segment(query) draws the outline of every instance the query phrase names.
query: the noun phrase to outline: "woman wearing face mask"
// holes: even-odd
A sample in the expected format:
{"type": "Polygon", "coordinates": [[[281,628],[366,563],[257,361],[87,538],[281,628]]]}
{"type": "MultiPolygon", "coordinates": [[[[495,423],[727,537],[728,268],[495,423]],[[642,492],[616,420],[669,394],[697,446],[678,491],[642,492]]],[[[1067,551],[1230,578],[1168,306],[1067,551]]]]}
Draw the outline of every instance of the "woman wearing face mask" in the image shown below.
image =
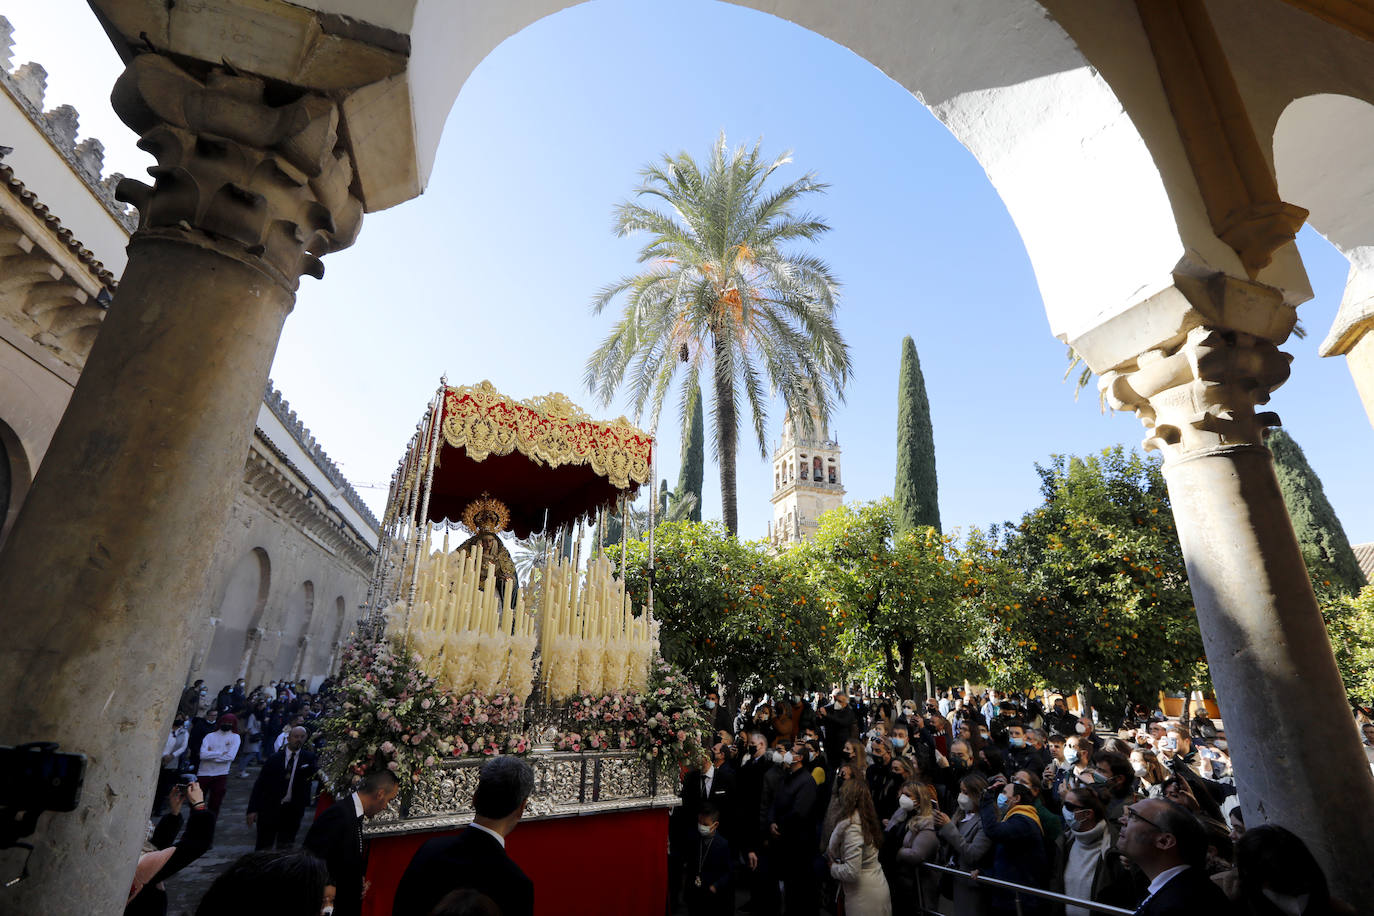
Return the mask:
{"type": "MultiPolygon", "coordinates": [[[[900,839],[892,869],[888,875],[895,913],[907,913],[916,911],[917,870],[922,863],[934,860],[939,844],[936,828],[930,787],[918,781],[910,781],[901,789],[899,814],[905,815],[899,829],[900,839]]],[[[919,886],[927,892],[927,899],[922,902],[925,907],[934,906],[937,881],[924,879],[919,886]]]]}
{"type": "MultiPolygon", "coordinates": [[[[985,868],[991,847],[991,839],[984,830],[980,811],[982,799],[989,783],[982,774],[974,772],[964,776],[960,783],[956,814],[953,819],[941,812],[934,812],[933,819],[943,846],[939,861],[948,866],[967,872],[985,868]]],[[[983,916],[982,891],[972,881],[952,879],[939,884],[941,900],[940,912],[961,916],[983,916]]]]}
{"type": "Polygon", "coordinates": [[[1146,797],[1161,797],[1163,785],[1171,776],[1152,750],[1141,748],[1137,748],[1130,753],[1130,762],[1139,781],[1141,793],[1146,797]]]}
{"type": "Polygon", "coordinates": [[[776,731],[772,719],[772,710],[770,705],[764,703],[755,711],[753,724],[749,730],[761,732],[771,745],[776,735],[776,731]]]}
{"type": "MultiPolygon", "coordinates": [[[[1063,808],[1067,829],[1062,840],[1063,888],[1065,894],[1082,899],[1130,908],[1137,899],[1127,866],[1115,851],[1104,805],[1095,791],[1078,789],[1067,793],[1063,808]]],[[[1091,916],[1091,911],[1086,907],[1066,906],[1064,916],[1091,916]]]]}

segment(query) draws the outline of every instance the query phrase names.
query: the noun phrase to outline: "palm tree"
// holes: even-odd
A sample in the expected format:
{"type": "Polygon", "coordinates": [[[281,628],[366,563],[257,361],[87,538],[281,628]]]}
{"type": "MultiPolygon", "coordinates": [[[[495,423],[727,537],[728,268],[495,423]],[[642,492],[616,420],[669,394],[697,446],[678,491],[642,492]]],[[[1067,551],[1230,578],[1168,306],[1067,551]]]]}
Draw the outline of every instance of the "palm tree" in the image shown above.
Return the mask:
{"type": "Polygon", "coordinates": [[[645,167],[635,198],[619,205],[614,226],[619,237],[642,231],[650,236],[637,258],[646,268],[605,287],[593,300],[594,315],[625,293],[622,317],[585,364],[585,384],[607,406],[626,383],[637,420],[647,412],[654,428],[678,370],[682,368],[680,411],[683,421],[704,371],[711,382],[713,439],[720,470],[724,526],[737,534],[736,460],[742,397],[747,400],[761,455],[766,458],[765,428],[770,387],[809,435],[816,420],[826,421],[852,370],[848,348],[834,322],[838,283],[822,260],[782,249],[789,241],[815,241],[830,228],[819,217],[793,211],[800,199],[826,190],[811,172],[774,190],[765,187],[776,170],[792,160],[786,152],[769,163],[761,158],[759,144],[728,150],[722,132],[703,169],[686,151],[645,167]]]}

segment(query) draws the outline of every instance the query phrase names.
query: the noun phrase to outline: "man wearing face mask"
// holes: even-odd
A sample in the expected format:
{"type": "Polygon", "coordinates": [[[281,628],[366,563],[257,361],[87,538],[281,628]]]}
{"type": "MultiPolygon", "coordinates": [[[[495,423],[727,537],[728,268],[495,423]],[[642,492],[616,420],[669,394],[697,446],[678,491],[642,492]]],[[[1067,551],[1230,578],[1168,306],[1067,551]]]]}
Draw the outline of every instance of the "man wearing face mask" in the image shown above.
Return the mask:
{"type": "Polygon", "coordinates": [[[776,778],[775,768],[770,758],[766,737],[756,732],[749,735],[748,753],[737,766],[736,810],[733,818],[739,853],[751,871],[753,878],[747,878],[757,913],[771,913],[770,904],[775,910],[776,878],[770,881],[766,871],[766,861],[760,856],[764,851],[765,832],[761,825],[772,801],[772,793],[766,793],[770,772],[776,778]]]}
{"type": "Polygon", "coordinates": [[[1044,724],[1051,734],[1057,734],[1067,737],[1077,734],[1075,726],[1079,720],[1069,712],[1067,704],[1063,697],[1056,697],[1053,702],[1051,711],[1044,714],[1044,724]]]}
{"type": "Polygon", "coordinates": [[[1065,791],[1086,786],[1091,787],[1100,781],[1105,782],[1104,778],[1097,774],[1092,764],[1094,752],[1092,743],[1083,736],[1074,736],[1067,741],[1064,748],[1064,767],[1053,764],[1046,767],[1042,779],[1046,787],[1046,791],[1057,804],[1062,799],[1065,791]]]}
{"type": "Polygon", "coordinates": [[[799,740],[781,755],[781,766],[785,774],[774,798],[769,817],[770,860],[784,887],[784,912],[790,916],[804,913],[815,914],[818,895],[816,877],[813,865],[816,836],[816,784],[808,769],[808,748],[799,740]]]}
{"type": "Polygon", "coordinates": [[[1044,770],[1048,762],[1043,756],[1030,746],[1024,724],[1019,720],[1011,720],[1006,726],[1006,735],[1007,743],[1003,753],[1005,771],[1008,776],[1019,770],[1027,770],[1039,774],[1044,770]]]}
{"type": "Polygon", "coordinates": [[[718,808],[707,802],[699,812],[696,819],[696,837],[693,846],[695,854],[687,864],[687,885],[685,895],[689,916],[726,916],[734,913],[733,865],[728,839],[721,834],[718,808]]]}
{"type": "Polygon", "coordinates": [[[724,730],[733,732],[733,719],[727,709],[721,704],[719,692],[711,689],[707,694],[704,705],[711,719],[713,730],[718,731],[724,730]]]}
{"type": "Polygon", "coordinates": [[[1074,730],[1079,737],[1091,742],[1093,752],[1100,750],[1102,745],[1102,740],[1095,732],[1095,727],[1091,715],[1085,715],[1077,720],[1074,726],[1074,730]]]}
{"type": "Polygon", "coordinates": [[[1106,782],[1099,785],[1099,795],[1106,807],[1108,821],[1118,820],[1123,814],[1125,807],[1136,800],[1135,785],[1136,780],[1134,770],[1128,758],[1118,753],[1102,752],[1094,756],[1094,769],[1106,782]]]}
{"type": "Polygon", "coordinates": [[[197,775],[206,796],[207,807],[217,818],[227,787],[228,773],[239,749],[241,738],[234,732],[238,721],[232,713],[223,713],[217,717],[216,730],[206,735],[201,742],[197,775]]]}
{"type": "MultiPolygon", "coordinates": [[[[1026,786],[1006,782],[1004,777],[998,776],[991,782],[982,802],[980,814],[984,830],[993,843],[993,861],[989,877],[1042,889],[1048,886],[1048,865],[1043,829],[1034,805],[1031,791],[1026,786]]],[[[998,890],[991,895],[991,911],[998,914],[1017,912],[1017,903],[1012,893],[998,890]]],[[[1021,901],[1019,910],[1023,914],[1041,913],[1046,911],[1040,898],[1026,898],[1021,901]]]]}

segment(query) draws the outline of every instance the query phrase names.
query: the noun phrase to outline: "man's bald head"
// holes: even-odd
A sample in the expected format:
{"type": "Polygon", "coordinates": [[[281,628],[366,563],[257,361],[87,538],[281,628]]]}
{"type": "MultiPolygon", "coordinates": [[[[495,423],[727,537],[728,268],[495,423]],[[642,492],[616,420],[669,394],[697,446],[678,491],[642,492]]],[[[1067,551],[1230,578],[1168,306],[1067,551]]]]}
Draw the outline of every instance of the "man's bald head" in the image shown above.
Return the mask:
{"type": "Polygon", "coordinates": [[[301,726],[296,726],[291,729],[288,734],[286,743],[288,748],[293,751],[300,749],[303,745],[307,736],[307,732],[305,728],[301,726]]]}

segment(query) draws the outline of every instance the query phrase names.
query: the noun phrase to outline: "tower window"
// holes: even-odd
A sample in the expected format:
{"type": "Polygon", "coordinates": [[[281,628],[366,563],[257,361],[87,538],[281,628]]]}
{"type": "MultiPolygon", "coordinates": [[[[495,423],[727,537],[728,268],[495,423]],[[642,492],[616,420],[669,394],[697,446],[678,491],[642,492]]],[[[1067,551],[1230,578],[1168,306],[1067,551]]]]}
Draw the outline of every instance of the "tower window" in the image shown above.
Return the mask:
{"type": "Polygon", "coordinates": [[[828,478],[830,484],[837,484],[837,470],[834,465],[830,465],[828,469],[828,478]]]}
{"type": "Polygon", "coordinates": [[[816,481],[821,481],[823,478],[822,461],[821,457],[817,456],[813,460],[814,472],[813,476],[816,481]]]}
{"type": "Polygon", "coordinates": [[[800,464],[800,478],[804,480],[808,479],[808,466],[805,460],[803,459],[800,464]]]}

